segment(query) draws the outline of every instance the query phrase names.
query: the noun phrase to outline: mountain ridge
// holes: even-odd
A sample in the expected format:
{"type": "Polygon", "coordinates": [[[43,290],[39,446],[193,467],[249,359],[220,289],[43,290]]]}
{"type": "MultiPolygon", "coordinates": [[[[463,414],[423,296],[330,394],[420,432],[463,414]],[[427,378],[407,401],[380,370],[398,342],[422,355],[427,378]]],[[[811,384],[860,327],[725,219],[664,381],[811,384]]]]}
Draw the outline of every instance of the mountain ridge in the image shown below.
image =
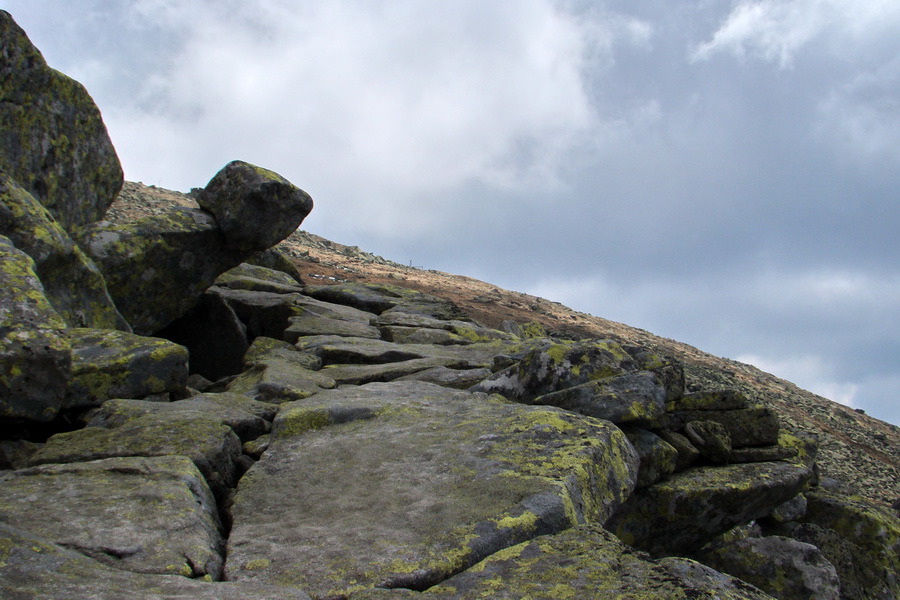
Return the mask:
{"type": "MultiPolygon", "coordinates": [[[[505,321],[539,323],[549,331],[575,338],[607,337],[647,347],[684,363],[688,390],[698,390],[705,387],[737,388],[753,400],[774,408],[785,426],[819,436],[818,462],[822,476],[837,480],[845,493],[857,494],[883,505],[896,505],[900,500],[900,428],[813,393],[751,365],[705,352],[688,344],[656,335],[648,331],[571,309],[558,302],[519,292],[504,289],[471,277],[411,266],[389,260],[354,246],[342,244],[303,230],[298,230],[276,246],[292,259],[302,276],[311,283],[335,283],[348,282],[383,283],[405,287],[451,300],[474,319],[486,326],[497,328],[505,321]]],[[[121,193],[105,215],[108,220],[127,222],[137,217],[161,213],[173,206],[197,206],[190,194],[127,181],[121,193]]]]}

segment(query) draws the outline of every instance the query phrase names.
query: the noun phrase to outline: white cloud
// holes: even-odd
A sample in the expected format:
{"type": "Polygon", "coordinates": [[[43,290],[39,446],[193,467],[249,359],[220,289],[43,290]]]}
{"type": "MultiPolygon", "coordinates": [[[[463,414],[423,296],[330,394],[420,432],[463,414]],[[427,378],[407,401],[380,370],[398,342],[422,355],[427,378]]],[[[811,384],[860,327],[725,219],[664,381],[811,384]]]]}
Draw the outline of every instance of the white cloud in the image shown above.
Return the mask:
{"type": "Polygon", "coordinates": [[[711,40],[699,45],[693,55],[694,60],[704,60],[721,51],[729,52],[741,58],[748,54],[757,55],[765,60],[776,61],[783,67],[790,65],[794,53],[817,34],[826,22],[826,8],[829,2],[817,0],[765,1],[740,2],[731,12],[723,25],[716,31],[711,40]]]}
{"type": "Polygon", "coordinates": [[[790,67],[797,52],[818,38],[828,36],[836,54],[855,53],[859,45],[868,46],[882,36],[896,36],[896,26],[900,20],[900,3],[890,0],[742,0],[732,10],[710,40],[698,45],[692,53],[692,60],[706,60],[721,52],[729,53],[739,58],[750,56],[777,63],[783,68],[790,67]]]}
{"type": "MultiPolygon", "coordinates": [[[[376,5],[366,2],[177,2],[173,0],[144,0],[136,5],[144,17],[181,31],[182,43],[170,56],[161,55],[162,70],[144,83],[139,113],[131,108],[107,111],[107,121],[125,164],[163,172],[181,188],[200,185],[227,160],[240,157],[278,170],[304,187],[310,180],[319,188],[308,190],[336,197],[344,210],[358,213],[370,231],[426,228],[441,222],[440,208],[420,206],[431,195],[474,181],[502,189],[553,188],[573,152],[597,138],[598,120],[584,88],[582,75],[588,55],[602,42],[602,28],[561,11],[552,2],[539,0],[517,3],[456,2],[449,5],[403,2],[376,5]],[[210,171],[195,174],[198,163],[210,171]]],[[[637,22],[629,22],[629,39],[645,41],[650,33],[637,22]]],[[[146,171],[128,176],[154,180],[146,171]]]]}

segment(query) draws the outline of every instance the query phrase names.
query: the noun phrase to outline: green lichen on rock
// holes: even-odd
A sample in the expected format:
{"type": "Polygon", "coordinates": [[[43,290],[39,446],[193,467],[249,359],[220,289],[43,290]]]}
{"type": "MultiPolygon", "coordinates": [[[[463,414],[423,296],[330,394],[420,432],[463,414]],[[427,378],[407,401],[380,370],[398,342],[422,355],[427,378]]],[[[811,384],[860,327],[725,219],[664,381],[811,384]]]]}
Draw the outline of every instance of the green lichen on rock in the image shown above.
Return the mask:
{"type": "Polygon", "coordinates": [[[313,207],[312,198],[305,192],[274,172],[242,161],[232,161],[214,176],[197,198],[199,205],[214,216],[230,248],[255,251],[265,250],[275,245],[296,230],[313,207]]]}
{"type": "Polygon", "coordinates": [[[233,526],[226,569],[228,579],[298,585],[317,595],[338,594],[373,586],[423,589],[502,548],[544,533],[562,530],[580,522],[604,520],[633,488],[637,459],[622,433],[607,423],[550,408],[524,407],[500,398],[462,392],[416,381],[342,388],[283,406],[273,425],[272,443],[261,459],[240,482],[233,506],[233,526]],[[272,561],[266,568],[256,568],[263,557],[272,561]],[[343,466],[337,475],[334,470],[335,460],[343,466]]]}
{"type": "Polygon", "coordinates": [[[97,266],[73,241],[68,234],[45,207],[40,204],[32,195],[0,170],[0,233],[9,237],[17,247],[31,256],[35,262],[35,271],[42,283],[48,299],[70,327],[122,328],[128,330],[128,325],[119,314],[107,290],[105,281],[97,266]]]}
{"type": "Polygon", "coordinates": [[[70,232],[79,226],[100,220],[122,186],[123,178],[122,170],[98,109],[82,85],[47,66],[43,57],[6,11],[0,11],[0,99],[0,169],[6,172],[46,207],[65,230],[70,232]]]}
{"type": "Polygon", "coordinates": [[[139,398],[162,393],[184,394],[188,373],[187,369],[188,353],[185,348],[163,339],[146,337],[113,330],[73,328],[65,332],[73,347],[72,378],[69,385],[66,402],[68,407],[81,407],[98,406],[111,398],[139,398]]]}
{"type": "Polygon", "coordinates": [[[609,533],[596,526],[582,526],[559,534],[542,536],[498,552],[466,571],[428,590],[423,598],[452,598],[461,600],[545,598],[579,600],[605,600],[609,598],[627,598],[633,600],[714,600],[770,600],[768,595],[733,577],[729,577],[686,559],[655,561],[628,548],[609,533]],[[700,576],[707,579],[706,586],[698,587],[700,576]]]}
{"type": "Polygon", "coordinates": [[[235,462],[241,454],[241,442],[229,426],[214,418],[162,413],[150,413],[134,419],[116,428],[89,427],[74,431],[56,434],[48,439],[44,447],[34,454],[31,461],[33,465],[80,462],[116,457],[182,455],[191,459],[203,475],[217,498],[221,498],[236,481],[235,462]]]}
{"type": "Polygon", "coordinates": [[[113,567],[137,572],[166,574],[172,571],[194,577],[220,577],[224,543],[216,505],[203,477],[191,461],[185,457],[166,456],[153,458],[116,458],[65,465],[47,465],[0,475],[0,521],[18,524],[32,533],[69,547],[77,548],[83,553],[113,567]]]}
{"type": "Polygon", "coordinates": [[[15,248],[8,238],[0,235],[0,417],[23,418],[38,421],[51,421],[63,405],[67,387],[71,374],[71,345],[63,333],[65,323],[44,295],[44,289],[34,271],[34,262],[29,256],[15,248]]]}
{"type": "Polygon", "coordinates": [[[694,467],[674,474],[667,479],[635,492],[606,526],[626,543],[645,550],[657,556],[671,556],[695,551],[714,537],[736,526],[767,515],[776,507],[799,493],[812,476],[812,469],[804,465],[781,461],[765,463],[752,463],[711,467],[694,467]]]}
{"type": "Polygon", "coordinates": [[[252,251],[239,252],[228,247],[212,216],[197,209],[181,208],[144,218],[131,223],[115,225],[105,222],[96,223],[81,229],[77,235],[78,243],[100,268],[117,307],[136,332],[145,335],[153,334],[187,312],[221,273],[241,263],[252,251]]]}

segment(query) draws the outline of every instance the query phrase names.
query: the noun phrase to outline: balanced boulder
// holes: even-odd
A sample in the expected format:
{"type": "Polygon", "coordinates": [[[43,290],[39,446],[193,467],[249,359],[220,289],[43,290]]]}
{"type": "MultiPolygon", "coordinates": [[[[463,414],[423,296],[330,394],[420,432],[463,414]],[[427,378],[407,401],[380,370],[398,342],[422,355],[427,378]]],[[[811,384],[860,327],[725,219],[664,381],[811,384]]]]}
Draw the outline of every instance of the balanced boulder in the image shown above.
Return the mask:
{"type": "Polygon", "coordinates": [[[198,196],[198,204],[205,210],[214,215],[229,248],[241,251],[262,251],[275,245],[296,230],[313,208],[313,200],[308,194],[274,172],[242,161],[232,161],[217,173],[198,196]]]}

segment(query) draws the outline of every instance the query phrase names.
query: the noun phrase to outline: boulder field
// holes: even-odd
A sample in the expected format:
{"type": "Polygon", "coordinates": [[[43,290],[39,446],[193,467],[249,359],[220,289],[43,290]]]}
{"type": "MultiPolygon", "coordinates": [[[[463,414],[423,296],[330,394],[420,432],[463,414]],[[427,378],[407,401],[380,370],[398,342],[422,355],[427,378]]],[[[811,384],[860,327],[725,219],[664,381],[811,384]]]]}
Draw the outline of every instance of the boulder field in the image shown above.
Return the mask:
{"type": "Polygon", "coordinates": [[[50,68],[9,14],[0,10],[0,596],[5,598],[473,599],[477,598],[890,599],[900,596],[900,525],[895,515],[868,501],[836,492],[816,477],[816,440],[781,427],[776,414],[728,388],[686,392],[683,367],[672,358],[610,339],[567,339],[532,324],[507,322],[499,330],[482,326],[448,300],[400,287],[370,284],[308,285],[275,246],[312,211],[312,198],[276,173],[237,160],[227,165],[196,195],[198,207],[168,210],[126,224],[103,219],[122,186],[122,171],[97,109],[82,86],[50,68]]]}

